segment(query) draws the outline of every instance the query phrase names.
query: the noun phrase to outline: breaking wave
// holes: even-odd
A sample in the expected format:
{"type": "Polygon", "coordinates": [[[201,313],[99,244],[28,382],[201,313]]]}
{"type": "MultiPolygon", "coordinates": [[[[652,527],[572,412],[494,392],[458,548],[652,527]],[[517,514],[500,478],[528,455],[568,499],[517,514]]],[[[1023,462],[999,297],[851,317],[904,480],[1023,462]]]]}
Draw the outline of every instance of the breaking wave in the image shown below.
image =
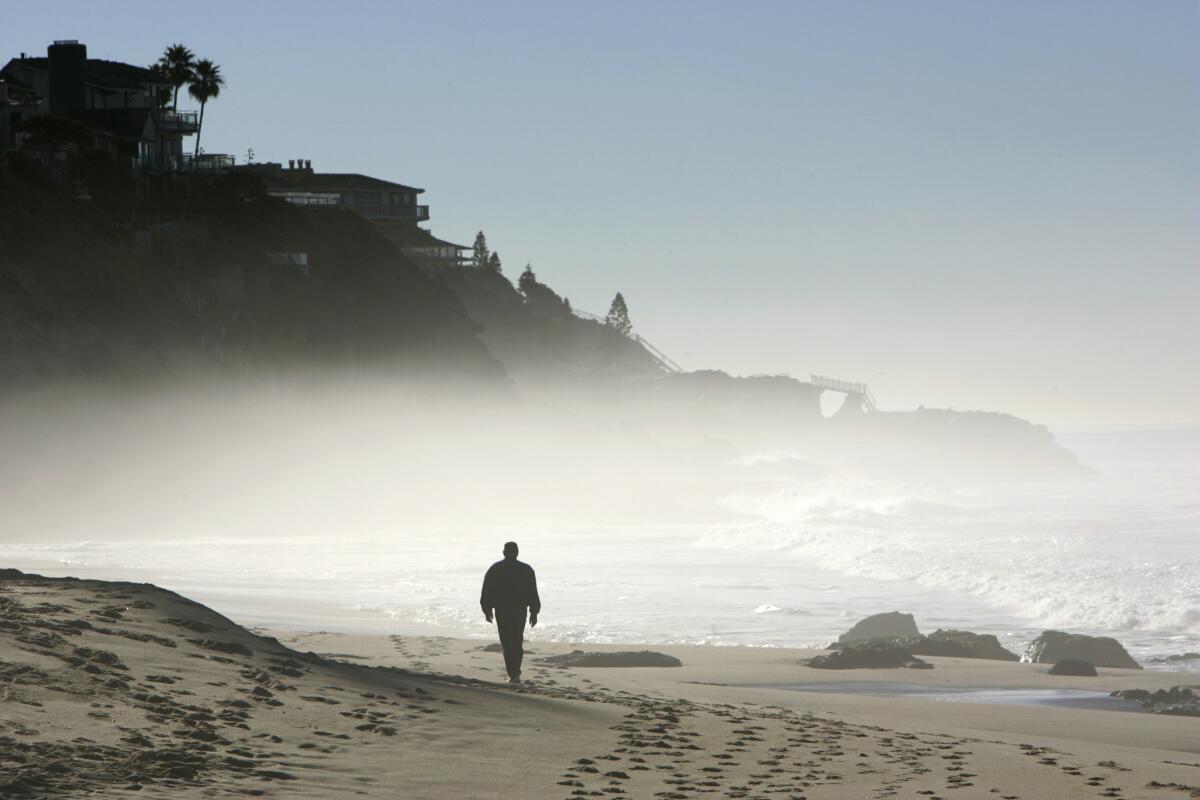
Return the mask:
{"type": "MultiPolygon", "coordinates": [[[[1200,562],[1190,544],[1200,527],[1195,510],[1091,501],[1086,497],[1041,496],[1028,492],[1000,500],[969,495],[907,496],[893,489],[860,486],[855,489],[791,490],[764,496],[737,495],[724,499],[728,508],[759,518],[755,521],[711,528],[698,539],[700,547],[785,553],[835,573],[888,582],[907,582],[976,599],[1041,626],[1116,632],[1138,630],[1200,634],[1200,562]]],[[[783,610],[763,605],[755,613],[778,613],[783,610]]]]}

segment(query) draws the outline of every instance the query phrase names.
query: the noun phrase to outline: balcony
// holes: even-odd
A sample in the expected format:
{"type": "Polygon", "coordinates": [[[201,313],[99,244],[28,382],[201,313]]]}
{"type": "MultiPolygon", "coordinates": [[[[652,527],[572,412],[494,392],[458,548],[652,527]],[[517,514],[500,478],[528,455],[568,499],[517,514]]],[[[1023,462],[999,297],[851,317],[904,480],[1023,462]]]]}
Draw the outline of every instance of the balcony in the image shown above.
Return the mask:
{"type": "Polygon", "coordinates": [[[236,160],[234,156],[223,154],[202,154],[192,159],[193,171],[200,172],[219,172],[233,167],[236,160]]]}
{"type": "Polygon", "coordinates": [[[132,169],[147,172],[176,173],[213,173],[223,171],[235,166],[235,156],[222,154],[204,154],[197,156],[182,155],[156,156],[152,155],[135,157],[132,161],[132,169]]]}
{"type": "Polygon", "coordinates": [[[198,113],[189,111],[182,112],[174,111],[159,111],[155,116],[155,123],[159,130],[165,133],[188,135],[197,133],[199,128],[198,113]]]}
{"type": "Polygon", "coordinates": [[[340,193],[296,191],[285,190],[283,191],[268,191],[271,196],[278,197],[291,204],[300,206],[330,208],[340,205],[341,199],[340,193]]]}
{"type": "Polygon", "coordinates": [[[374,220],[401,221],[410,221],[414,222],[427,221],[429,217],[429,205],[406,205],[368,204],[356,203],[352,201],[345,205],[366,218],[374,220]]]}

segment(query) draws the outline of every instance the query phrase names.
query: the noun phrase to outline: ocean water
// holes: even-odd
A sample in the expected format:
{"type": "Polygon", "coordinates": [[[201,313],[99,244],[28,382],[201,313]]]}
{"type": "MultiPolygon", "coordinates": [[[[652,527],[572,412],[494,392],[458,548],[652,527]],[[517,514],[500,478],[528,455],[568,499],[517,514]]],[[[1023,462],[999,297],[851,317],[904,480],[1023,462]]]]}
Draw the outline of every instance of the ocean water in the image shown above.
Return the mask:
{"type": "Polygon", "coordinates": [[[1173,430],[1064,434],[1058,438],[1097,471],[1091,479],[1052,484],[975,487],[917,487],[866,481],[827,480],[739,490],[714,499],[713,523],[614,527],[528,525],[473,531],[395,528],[379,532],[331,531],[328,536],[236,539],[219,536],[146,541],[3,542],[0,563],[50,574],[149,581],[186,594],[245,624],[317,629],[492,637],[477,605],[480,578],[507,538],[521,542],[523,558],[536,566],[545,609],[533,640],[774,646],[823,646],[867,613],[894,610],[912,612],[923,632],[948,626],[995,634],[1015,650],[1046,628],[1116,636],[1139,661],[1200,648],[1200,430],[1173,430]]]}

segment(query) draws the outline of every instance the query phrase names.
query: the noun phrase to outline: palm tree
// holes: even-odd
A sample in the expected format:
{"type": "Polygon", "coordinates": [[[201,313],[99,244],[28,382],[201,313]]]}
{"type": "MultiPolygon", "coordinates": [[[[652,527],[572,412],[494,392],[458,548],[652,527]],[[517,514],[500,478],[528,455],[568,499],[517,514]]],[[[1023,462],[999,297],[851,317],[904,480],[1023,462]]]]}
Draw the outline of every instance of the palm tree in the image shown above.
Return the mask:
{"type": "Polygon", "coordinates": [[[164,82],[168,86],[156,85],[154,99],[157,107],[163,109],[170,105],[172,101],[172,96],[171,89],[169,85],[170,79],[166,65],[161,60],[150,65],[148,69],[164,82]]]}
{"type": "Polygon", "coordinates": [[[200,103],[200,115],[195,144],[194,157],[198,155],[206,103],[210,100],[219,96],[221,87],[225,85],[225,81],[221,75],[219,66],[206,58],[196,61],[188,90],[189,94],[200,103]]]}
{"type": "Polygon", "coordinates": [[[173,87],[172,112],[177,110],[178,93],[181,86],[191,81],[196,64],[196,60],[192,51],[182,44],[176,43],[166,48],[158,63],[158,71],[165,76],[173,87]]]}

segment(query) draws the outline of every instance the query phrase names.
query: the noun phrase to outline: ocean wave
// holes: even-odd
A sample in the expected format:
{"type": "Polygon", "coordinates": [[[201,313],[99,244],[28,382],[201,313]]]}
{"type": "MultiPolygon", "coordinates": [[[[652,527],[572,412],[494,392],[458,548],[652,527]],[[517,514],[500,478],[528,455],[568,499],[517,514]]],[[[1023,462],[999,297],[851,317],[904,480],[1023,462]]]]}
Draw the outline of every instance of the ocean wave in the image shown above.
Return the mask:
{"type": "MultiPolygon", "coordinates": [[[[892,582],[907,582],[974,598],[1042,626],[1116,632],[1138,630],[1200,634],[1200,559],[1178,559],[1176,546],[1156,552],[1137,533],[1095,518],[1094,510],[1087,503],[1063,505],[1058,497],[1040,507],[1026,495],[1013,505],[978,503],[978,498],[930,499],[864,491],[782,492],[767,496],[738,495],[725,499],[727,507],[759,517],[758,521],[712,527],[696,541],[702,547],[785,553],[846,576],[892,582]]],[[[1177,535],[1190,536],[1183,528],[1177,535]]]]}

